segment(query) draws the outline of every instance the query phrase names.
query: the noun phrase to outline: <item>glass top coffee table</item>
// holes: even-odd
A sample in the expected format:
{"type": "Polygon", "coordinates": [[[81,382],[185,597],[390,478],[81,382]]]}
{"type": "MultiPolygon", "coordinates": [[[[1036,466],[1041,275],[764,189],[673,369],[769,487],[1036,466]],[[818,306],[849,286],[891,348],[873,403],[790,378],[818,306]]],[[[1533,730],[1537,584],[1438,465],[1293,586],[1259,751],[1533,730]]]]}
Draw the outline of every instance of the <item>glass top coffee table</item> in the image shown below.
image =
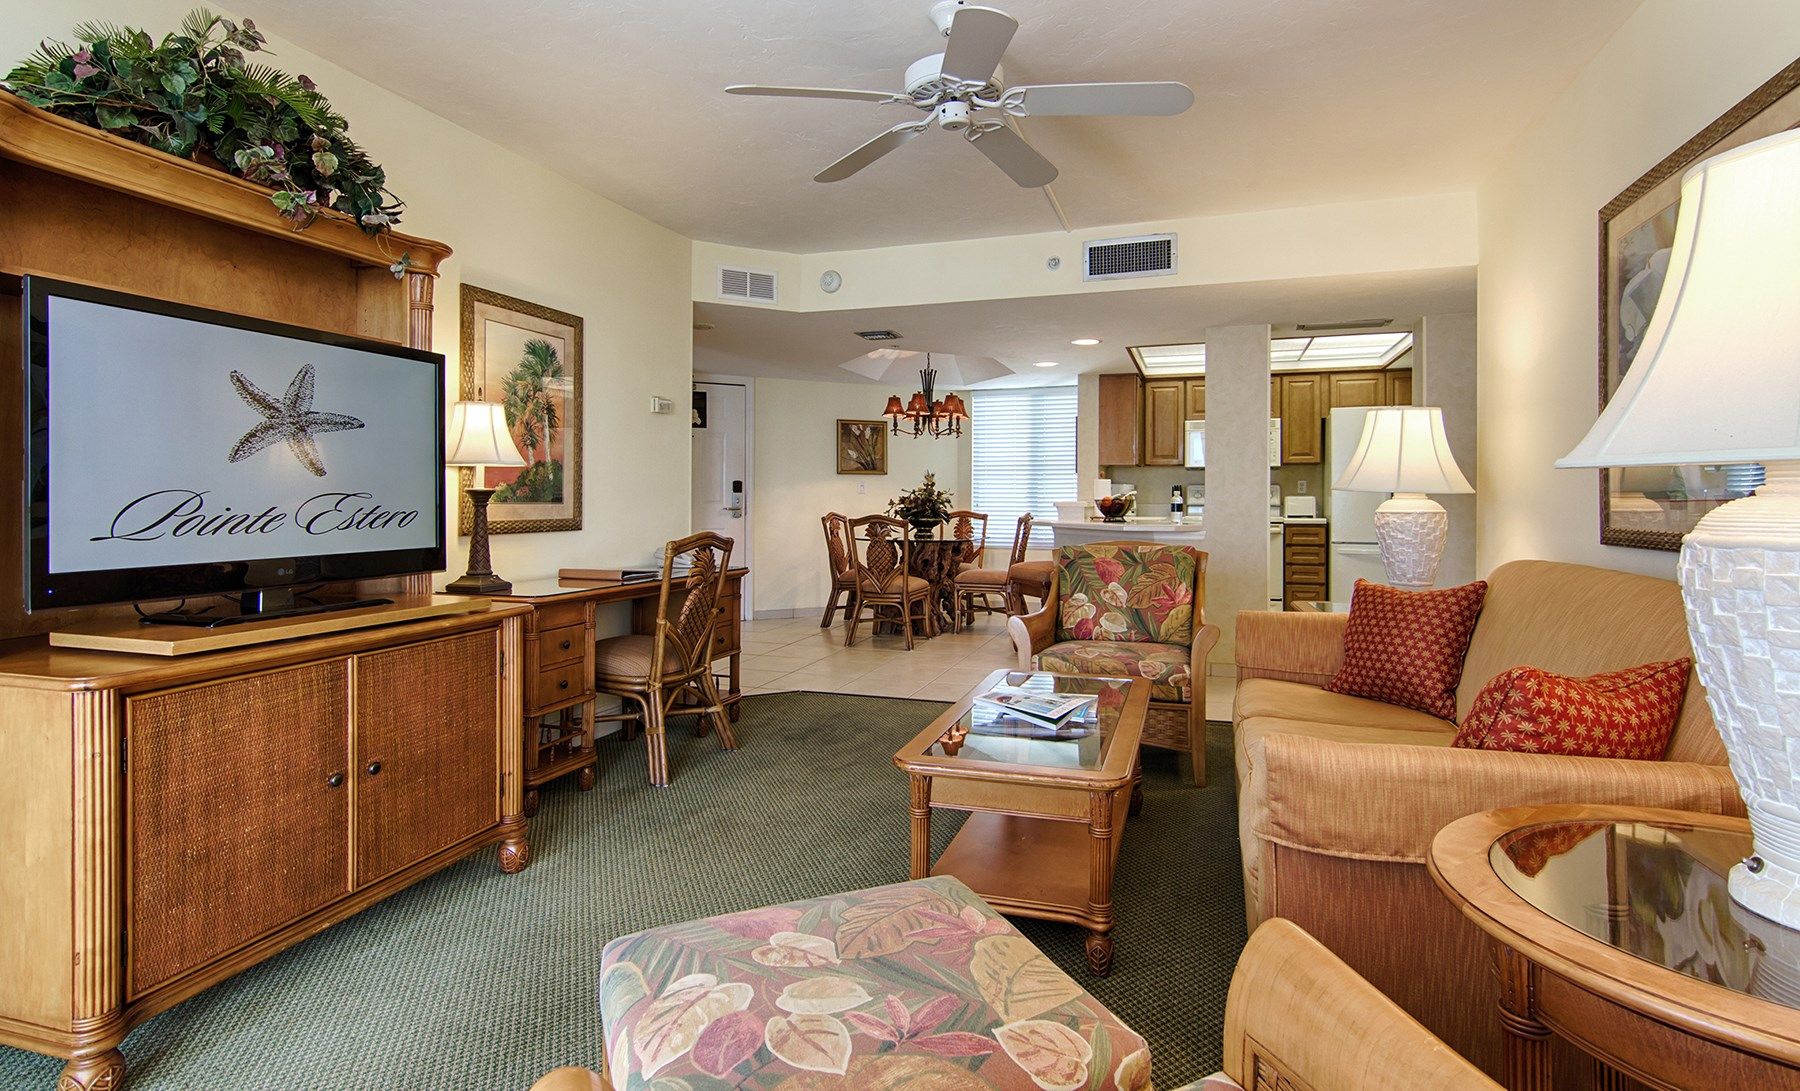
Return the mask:
{"type": "Polygon", "coordinates": [[[896,753],[894,762],[910,778],[911,878],[953,874],[1004,914],[1079,924],[1087,928],[1086,953],[1090,971],[1102,976],[1111,971],[1112,876],[1126,818],[1142,801],[1138,751],[1151,685],[1142,679],[1092,678],[997,670],[896,753]],[[1053,736],[974,701],[1001,683],[1040,693],[1092,695],[1096,701],[1053,736]],[[935,863],[931,858],[931,812],[935,809],[970,811],[960,831],[935,863]]]}

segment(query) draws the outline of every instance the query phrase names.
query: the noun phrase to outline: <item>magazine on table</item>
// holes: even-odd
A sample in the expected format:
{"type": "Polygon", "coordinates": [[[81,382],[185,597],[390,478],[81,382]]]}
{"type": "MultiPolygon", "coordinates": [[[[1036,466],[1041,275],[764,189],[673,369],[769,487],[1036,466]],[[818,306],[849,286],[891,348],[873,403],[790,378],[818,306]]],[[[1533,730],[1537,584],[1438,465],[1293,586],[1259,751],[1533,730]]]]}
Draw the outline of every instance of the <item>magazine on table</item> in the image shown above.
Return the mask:
{"type": "Polygon", "coordinates": [[[1091,733],[1094,727],[1082,714],[1097,704],[1097,696],[1090,694],[1059,694],[1035,692],[1015,686],[999,685],[973,699],[976,710],[1000,714],[998,718],[979,716],[972,718],[970,733],[1028,734],[1038,737],[1078,737],[1091,733]]]}

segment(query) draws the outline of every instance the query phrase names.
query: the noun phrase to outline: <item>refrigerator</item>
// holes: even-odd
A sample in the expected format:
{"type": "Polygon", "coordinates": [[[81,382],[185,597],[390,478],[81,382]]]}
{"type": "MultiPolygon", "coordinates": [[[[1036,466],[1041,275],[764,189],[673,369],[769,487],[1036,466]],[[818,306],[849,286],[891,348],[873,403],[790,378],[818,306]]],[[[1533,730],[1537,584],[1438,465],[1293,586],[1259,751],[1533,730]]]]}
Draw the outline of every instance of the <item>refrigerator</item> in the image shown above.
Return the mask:
{"type": "MultiPolygon", "coordinates": [[[[1387,494],[1332,489],[1330,499],[1328,568],[1330,601],[1347,604],[1358,577],[1377,583],[1387,583],[1374,530],[1374,510],[1388,498],[1387,494]]],[[[1325,436],[1330,482],[1335,482],[1347,467],[1358,445],[1369,409],[1358,407],[1330,409],[1325,436]]]]}

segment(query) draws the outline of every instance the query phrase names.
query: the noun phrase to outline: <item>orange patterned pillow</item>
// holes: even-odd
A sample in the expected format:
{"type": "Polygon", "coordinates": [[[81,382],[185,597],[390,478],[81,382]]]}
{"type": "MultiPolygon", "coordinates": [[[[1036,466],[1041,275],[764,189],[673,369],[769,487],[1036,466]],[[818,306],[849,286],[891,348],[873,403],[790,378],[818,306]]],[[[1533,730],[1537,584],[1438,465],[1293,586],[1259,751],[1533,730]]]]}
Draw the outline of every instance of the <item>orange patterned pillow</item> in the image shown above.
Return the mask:
{"type": "Polygon", "coordinates": [[[1355,584],[1344,636],[1344,662],[1325,690],[1369,698],[1429,713],[1444,719],[1455,719],[1456,693],[1467,649],[1488,588],[1485,580],[1447,589],[1408,591],[1359,579],[1355,584]]]}
{"type": "Polygon", "coordinates": [[[1497,675],[1482,688],[1452,745],[1465,748],[1651,760],[1662,759],[1679,716],[1692,663],[1684,658],[1580,678],[1570,678],[1529,666],[1514,667],[1497,675]]]}

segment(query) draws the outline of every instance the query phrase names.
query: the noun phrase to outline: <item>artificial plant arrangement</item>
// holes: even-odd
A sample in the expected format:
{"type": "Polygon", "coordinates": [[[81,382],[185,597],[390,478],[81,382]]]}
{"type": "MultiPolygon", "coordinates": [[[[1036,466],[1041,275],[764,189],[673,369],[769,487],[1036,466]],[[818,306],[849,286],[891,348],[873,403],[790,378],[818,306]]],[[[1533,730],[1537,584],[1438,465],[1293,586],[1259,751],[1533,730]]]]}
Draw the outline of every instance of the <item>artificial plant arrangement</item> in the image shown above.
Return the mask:
{"type": "Polygon", "coordinates": [[[918,533],[925,533],[945,521],[952,510],[952,501],[949,493],[937,487],[934,472],[926,472],[921,485],[905,490],[888,502],[888,514],[909,522],[918,533]]]}
{"type": "MultiPolygon", "coordinates": [[[[398,222],[404,205],[385,188],[385,173],[347,135],[348,124],[305,75],[292,76],[265,65],[247,63],[246,54],[264,51],[265,39],[250,18],[237,22],[198,8],[158,43],[145,30],[102,22],[83,23],[73,30],[78,46],[48,41],[5,76],[4,86],[28,104],[176,156],[211,165],[272,189],[271,204],[299,229],[311,224],[326,208],[347,215],[367,233],[377,236],[398,222]]],[[[393,267],[398,277],[409,263],[404,256],[393,267]]]]}

